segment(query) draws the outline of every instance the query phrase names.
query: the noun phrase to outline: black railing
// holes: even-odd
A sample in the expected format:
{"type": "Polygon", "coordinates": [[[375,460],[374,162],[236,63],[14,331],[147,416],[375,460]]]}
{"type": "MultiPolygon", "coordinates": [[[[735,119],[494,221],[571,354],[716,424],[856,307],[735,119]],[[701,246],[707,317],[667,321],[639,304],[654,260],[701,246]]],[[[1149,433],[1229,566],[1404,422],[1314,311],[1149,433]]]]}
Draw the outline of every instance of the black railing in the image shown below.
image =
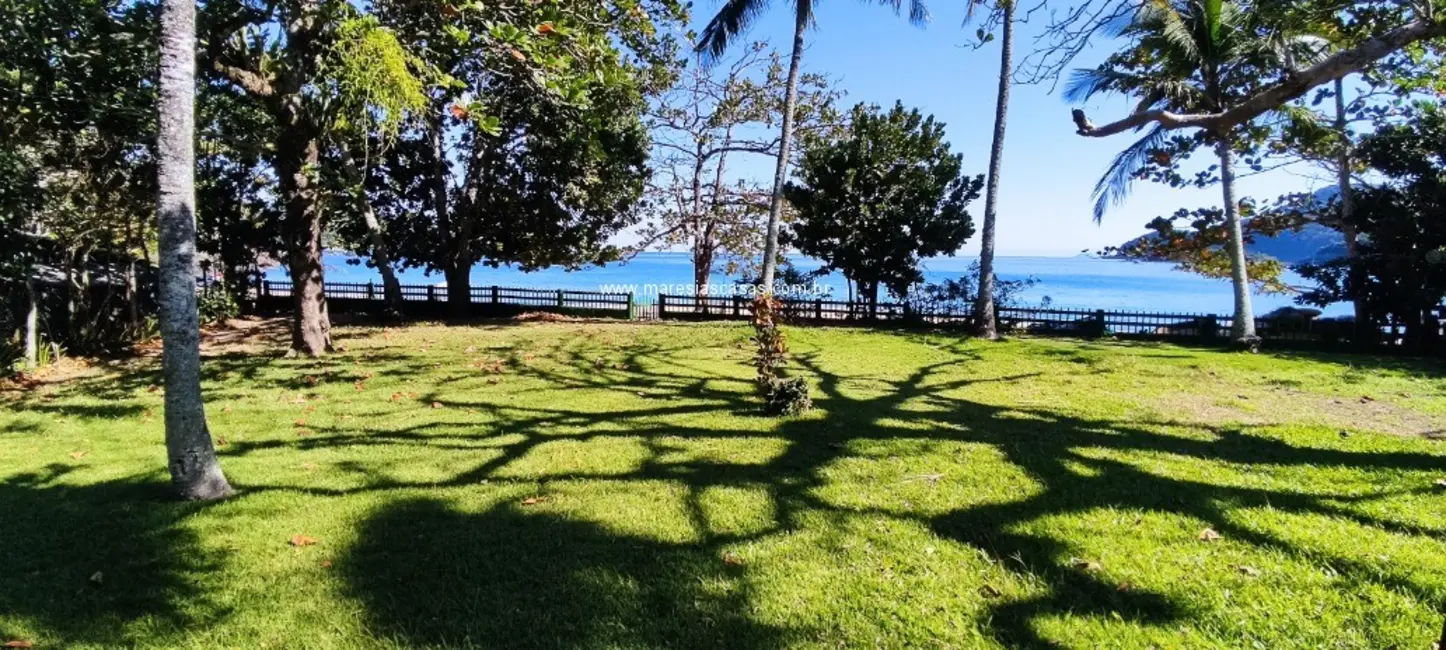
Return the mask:
{"type": "MultiPolygon", "coordinates": [[[[633,318],[635,305],[632,294],[485,286],[470,288],[468,312],[481,315],[515,313],[533,311],[625,318],[633,318]]],[[[326,282],[323,289],[330,309],[341,311],[374,311],[382,307],[384,302],[384,287],[376,283],[340,283],[326,282]]],[[[434,285],[400,285],[404,312],[428,315],[446,313],[457,308],[449,303],[447,287],[434,285]]],[[[288,281],[264,281],[260,286],[260,300],[269,306],[284,308],[292,295],[292,283],[288,281]]]]}

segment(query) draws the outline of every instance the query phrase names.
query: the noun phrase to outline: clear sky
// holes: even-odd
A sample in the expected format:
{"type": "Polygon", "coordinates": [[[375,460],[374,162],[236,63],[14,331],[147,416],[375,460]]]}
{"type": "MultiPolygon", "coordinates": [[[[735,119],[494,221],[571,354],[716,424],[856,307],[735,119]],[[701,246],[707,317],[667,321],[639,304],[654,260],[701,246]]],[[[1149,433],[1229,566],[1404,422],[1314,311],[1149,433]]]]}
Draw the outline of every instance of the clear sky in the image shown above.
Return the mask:
{"type": "MultiPolygon", "coordinates": [[[[915,27],[878,2],[858,0],[820,0],[804,61],[807,70],[831,75],[848,94],[842,105],[867,102],[888,106],[899,100],[945,121],[954,151],[963,153],[968,174],[987,172],[999,62],[997,41],[977,50],[972,48],[975,27],[961,28],[967,0],[932,0],[929,5],[933,18],[925,29],[915,27]]],[[[997,247],[1003,255],[1072,255],[1124,242],[1143,233],[1146,221],[1181,208],[1220,204],[1219,188],[1178,190],[1146,182],[1138,183],[1130,201],[1108,213],[1101,225],[1091,220],[1091,190],[1114,154],[1131,142],[1129,133],[1101,139],[1076,136],[1069,114],[1071,107],[1047,86],[1016,86],[1012,94],[1001,189],[997,247]]],[[[1284,193],[1318,188],[1324,184],[1316,170],[1304,168],[1280,170],[1241,179],[1239,195],[1268,200],[1284,193]]],[[[741,43],[762,39],[781,51],[788,47],[792,31],[791,0],[776,0],[741,43]]],[[[1083,106],[1096,124],[1111,121],[1127,113],[1129,103],[1118,98],[1101,100],[1083,106]]],[[[1042,19],[1016,30],[1016,60],[1031,48],[1042,19]]],[[[1114,49],[1116,43],[1101,41],[1076,61],[1075,67],[1093,66],[1114,49]]],[[[694,28],[700,32],[722,0],[697,0],[694,7],[694,28]]],[[[761,180],[771,179],[772,165],[760,160],[743,172],[761,180]]],[[[977,223],[983,212],[983,198],[970,207],[977,223]]],[[[960,254],[977,254],[977,236],[960,254]]],[[[1194,157],[1208,162],[1206,151],[1194,157]]]]}

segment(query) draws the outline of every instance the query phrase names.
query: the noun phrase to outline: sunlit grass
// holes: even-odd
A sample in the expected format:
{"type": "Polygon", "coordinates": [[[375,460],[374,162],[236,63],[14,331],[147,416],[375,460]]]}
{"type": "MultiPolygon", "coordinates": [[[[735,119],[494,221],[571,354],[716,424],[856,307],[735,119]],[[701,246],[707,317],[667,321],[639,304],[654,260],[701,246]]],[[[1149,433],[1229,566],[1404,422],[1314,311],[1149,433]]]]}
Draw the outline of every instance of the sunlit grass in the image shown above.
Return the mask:
{"type": "Polygon", "coordinates": [[[340,330],[343,351],[321,362],[226,353],[206,361],[209,421],[238,497],[212,505],[168,501],[155,362],[118,362],[83,377],[5,395],[0,424],[0,642],[24,638],[40,648],[790,647],[1117,648],[1427,648],[1439,633],[1446,601],[1446,492],[1433,484],[1445,476],[1446,380],[1430,362],[1343,356],[1229,354],[1159,345],[1026,339],[993,344],[938,334],[793,329],[794,372],[810,380],[817,409],[796,419],[770,419],[757,414],[744,327],[572,323],[340,330]],[[293,547],[297,534],[318,542],[293,547]]]}

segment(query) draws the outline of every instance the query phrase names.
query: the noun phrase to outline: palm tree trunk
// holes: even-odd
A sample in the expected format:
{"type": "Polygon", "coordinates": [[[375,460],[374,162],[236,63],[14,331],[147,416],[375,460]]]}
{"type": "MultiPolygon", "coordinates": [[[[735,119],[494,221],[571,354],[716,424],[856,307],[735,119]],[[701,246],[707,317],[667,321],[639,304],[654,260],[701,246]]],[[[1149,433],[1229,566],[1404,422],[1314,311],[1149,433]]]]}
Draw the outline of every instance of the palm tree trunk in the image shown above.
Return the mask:
{"type": "Polygon", "coordinates": [[[1347,119],[1344,95],[1343,79],[1337,78],[1334,84],[1336,117],[1335,127],[1341,139],[1341,146],[1337,161],[1337,174],[1339,210],[1339,227],[1343,236],[1349,268],[1348,273],[1348,287],[1353,296],[1353,306],[1355,337],[1355,344],[1359,346],[1369,344],[1369,316],[1363,291],[1364,278],[1360,268],[1358,232],[1353,221],[1354,210],[1351,181],[1351,145],[1347,128],[1347,119]]]}
{"type": "Polygon", "coordinates": [[[994,129],[988,175],[984,218],[981,233],[980,274],[978,285],[979,289],[974,308],[978,337],[989,339],[997,338],[997,324],[995,320],[995,283],[994,262],[998,195],[1006,131],[1008,107],[1012,78],[1012,47],[1014,4],[1012,0],[1004,0],[1003,9],[1000,68],[994,129]]]}
{"type": "Polygon", "coordinates": [[[772,295],[777,265],[779,228],[783,206],[783,190],[786,183],[794,128],[798,86],[810,3],[804,0],[798,0],[794,38],[787,81],[779,151],[766,233],[763,264],[763,289],[767,294],[772,295]]]}
{"type": "Polygon", "coordinates": [[[1221,166],[1221,180],[1225,218],[1229,234],[1228,250],[1231,261],[1231,269],[1234,298],[1234,316],[1232,328],[1232,337],[1237,344],[1254,345],[1256,334],[1242,229],[1235,194],[1235,179],[1232,164],[1232,137],[1228,132],[1221,135],[1217,144],[1217,151],[1221,166]]]}
{"type": "Polygon", "coordinates": [[[160,259],[159,288],[165,393],[165,429],[169,468],[174,486],[183,499],[206,500],[226,497],[233,492],[217,461],[205,416],[200,379],[199,326],[195,292],[194,129],[195,59],[195,0],[164,0],[162,10],[161,72],[160,95],[158,236],[160,259]]]}

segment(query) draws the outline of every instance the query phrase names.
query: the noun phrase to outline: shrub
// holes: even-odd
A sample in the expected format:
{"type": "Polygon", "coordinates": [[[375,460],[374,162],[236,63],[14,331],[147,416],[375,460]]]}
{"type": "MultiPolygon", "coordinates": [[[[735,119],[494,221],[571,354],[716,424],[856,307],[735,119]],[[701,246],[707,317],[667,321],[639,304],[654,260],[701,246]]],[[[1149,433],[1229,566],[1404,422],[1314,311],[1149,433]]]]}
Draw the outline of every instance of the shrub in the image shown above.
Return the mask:
{"type": "Polygon", "coordinates": [[[223,322],[229,319],[237,317],[240,313],[240,309],[231,293],[223,283],[215,283],[205,286],[198,296],[197,305],[201,324],[223,322]]]}
{"type": "Polygon", "coordinates": [[[779,378],[771,381],[766,391],[764,411],[771,415],[782,415],[789,416],[796,415],[806,412],[812,408],[812,403],[807,382],[802,378],[779,378]]]}

